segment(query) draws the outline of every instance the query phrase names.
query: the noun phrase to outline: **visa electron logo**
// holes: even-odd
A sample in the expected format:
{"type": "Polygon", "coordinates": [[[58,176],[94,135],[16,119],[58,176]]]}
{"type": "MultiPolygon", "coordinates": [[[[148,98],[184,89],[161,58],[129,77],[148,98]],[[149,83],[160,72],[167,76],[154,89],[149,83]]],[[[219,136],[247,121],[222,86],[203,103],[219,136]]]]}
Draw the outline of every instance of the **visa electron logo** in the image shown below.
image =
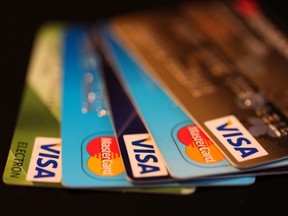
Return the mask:
{"type": "Polygon", "coordinates": [[[229,151],[239,162],[248,160],[260,157],[269,154],[265,150],[240,122],[234,115],[228,116],[209,121],[205,122],[205,124],[210,130],[222,143],[229,151]]]}
{"type": "Polygon", "coordinates": [[[94,174],[107,177],[108,176],[115,176],[120,174],[124,172],[124,168],[119,148],[115,138],[111,136],[103,136],[101,137],[97,137],[90,141],[87,145],[87,151],[91,157],[88,159],[87,164],[88,169],[94,174]]]}
{"type": "Polygon", "coordinates": [[[55,183],[57,182],[61,182],[62,168],[61,150],[62,150],[61,142],[61,138],[56,138],[36,137],[33,148],[33,150],[28,170],[26,177],[26,180],[30,181],[39,182],[51,182],[55,183]]]}
{"type": "Polygon", "coordinates": [[[223,154],[219,151],[212,141],[203,133],[197,125],[188,125],[183,127],[178,131],[177,136],[177,137],[182,144],[186,145],[185,154],[192,160],[200,163],[209,164],[213,164],[219,162],[224,159],[224,158],[223,154]]]}
{"type": "Polygon", "coordinates": [[[123,136],[127,150],[132,170],[134,177],[154,177],[167,176],[168,174],[167,170],[159,150],[158,150],[157,146],[149,134],[134,134],[130,135],[125,135],[123,136]]]}

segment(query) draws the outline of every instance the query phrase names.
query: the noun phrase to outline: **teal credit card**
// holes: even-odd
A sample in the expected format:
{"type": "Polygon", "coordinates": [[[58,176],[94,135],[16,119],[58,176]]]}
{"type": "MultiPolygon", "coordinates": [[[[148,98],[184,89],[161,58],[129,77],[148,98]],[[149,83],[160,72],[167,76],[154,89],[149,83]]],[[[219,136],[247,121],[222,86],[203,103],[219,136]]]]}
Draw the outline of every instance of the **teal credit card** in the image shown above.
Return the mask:
{"type": "Polygon", "coordinates": [[[89,28],[82,26],[68,27],[65,33],[63,59],[63,75],[62,120],[61,128],[63,148],[63,184],[68,187],[132,187],[133,185],[126,180],[124,167],[116,139],[115,140],[114,134],[103,93],[103,85],[100,70],[99,72],[100,60],[94,51],[92,41],[89,34],[89,28]]]}

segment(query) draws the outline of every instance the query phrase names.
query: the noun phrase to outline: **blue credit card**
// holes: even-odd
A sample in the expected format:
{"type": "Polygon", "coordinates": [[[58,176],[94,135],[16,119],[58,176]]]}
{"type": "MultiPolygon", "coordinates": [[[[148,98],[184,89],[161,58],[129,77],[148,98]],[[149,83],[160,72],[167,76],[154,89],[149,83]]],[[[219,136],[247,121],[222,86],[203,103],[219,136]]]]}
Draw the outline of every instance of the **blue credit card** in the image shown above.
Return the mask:
{"type": "Polygon", "coordinates": [[[64,42],[63,65],[63,79],[61,123],[61,127],[63,159],[63,177],[62,181],[65,186],[72,187],[115,187],[132,186],[125,178],[125,171],[118,147],[107,111],[103,96],[101,79],[99,71],[99,59],[93,50],[92,43],[88,33],[88,28],[80,26],[67,27],[65,34],[64,42]]]}
{"type": "Polygon", "coordinates": [[[99,46],[99,53],[101,53],[102,67],[107,92],[107,96],[110,106],[111,115],[113,122],[115,132],[118,142],[125,168],[127,176],[130,180],[136,182],[143,181],[172,181],[169,175],[165,164],[155,142],[135,109],[135,108],[115,74],[112,67],[111,67],[107,58],[99,46]]]}

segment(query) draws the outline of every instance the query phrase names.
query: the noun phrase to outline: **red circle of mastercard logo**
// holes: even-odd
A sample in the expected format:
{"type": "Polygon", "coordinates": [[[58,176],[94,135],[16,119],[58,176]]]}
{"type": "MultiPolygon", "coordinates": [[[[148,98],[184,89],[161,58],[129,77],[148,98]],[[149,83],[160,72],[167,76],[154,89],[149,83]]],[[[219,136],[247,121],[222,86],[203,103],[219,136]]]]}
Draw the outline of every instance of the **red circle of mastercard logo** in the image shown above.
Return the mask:
{"type": "Polygon", "coordinates": [[[184,127],[183,127],[178,131],[177,136],[180,142],[186,146],[185,152],[188,157],[193,160],[202,163],[207,164],[211,164],[219,162],[224,159],[224,158],[223,154],[219,151],[213,142],[202,132],[198,126],[194,125],[189,125],[184,127]]]}
{"type": "Polygon", "coordinates": [[[112,136],[101,136],[103,137],[98,137],[88,142],[87,147],[87,152],[89,153],[90,157],[87,162],[87,166],[90,171],[98,175],[105,176],[115,176],[120,174],[124,171],[124,167],[121,156],[116,139],[112,136]]]}

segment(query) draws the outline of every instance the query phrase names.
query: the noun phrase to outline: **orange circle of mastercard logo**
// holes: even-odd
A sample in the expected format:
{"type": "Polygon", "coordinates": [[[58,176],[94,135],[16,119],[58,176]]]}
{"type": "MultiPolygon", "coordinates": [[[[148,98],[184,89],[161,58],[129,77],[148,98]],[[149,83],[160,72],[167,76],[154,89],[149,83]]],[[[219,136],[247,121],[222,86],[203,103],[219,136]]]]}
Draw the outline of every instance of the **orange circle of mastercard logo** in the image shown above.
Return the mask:
{"type": "Polygon", "coordinates": [[[115,138],[111,136],[103,136],[101,137],[97,137],[90,141],[87,145],[87,151],[91,157],[88,159],[87,164],[88,169],[92,172],[98,175],[105,176],[115,176],[120,174],[124,171],[124,167],[119,149],[115,138]]]}
{"type": "Polygon", "coordinates": [[[223,154],[219,151],[212,141],[202,132],[198,126],[194,125],[189,125],[182,128],[178,131],[177,136],[180,142],[186,146],[185,152],[188,157],[193,160],[202,163],[207,164],[211,164],[219,162],[224,159],[224,158],[223,154]]]}

